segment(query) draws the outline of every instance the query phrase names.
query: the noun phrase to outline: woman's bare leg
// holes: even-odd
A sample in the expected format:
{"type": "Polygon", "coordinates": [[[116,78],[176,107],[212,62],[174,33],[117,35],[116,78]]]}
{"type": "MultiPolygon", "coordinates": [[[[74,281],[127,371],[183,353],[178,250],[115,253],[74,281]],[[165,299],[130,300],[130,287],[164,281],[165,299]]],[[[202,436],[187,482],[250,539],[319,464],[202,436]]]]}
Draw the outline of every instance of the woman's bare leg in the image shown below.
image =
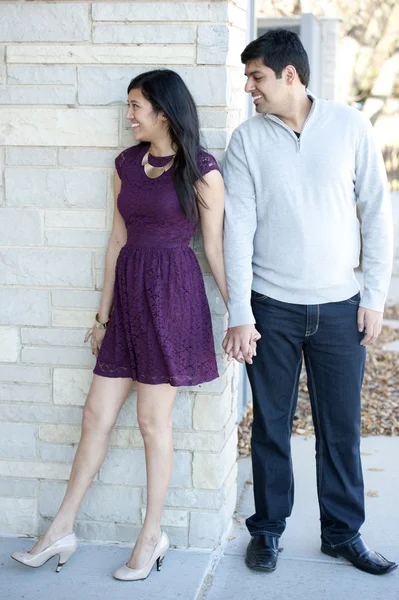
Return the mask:
{"type": "Polygon", "coordinates": [[[61,537],[72,532],[77,512],[94,477],[103,463],[107,454],[111,434],[121,408],[132,388],[133,382],[130,378],[110,378],[94,375],[88,396],[83,410],[82,429],[81,436],[72,467],[67,489],[61,505],[52,523],[47,531],[39,540],[30,552],[34,554],[42,550],[61,537]]]}
{"type": "Polygon", "coordinates": [[[144,442],[146,462],[147,480],[147,505],[145,521],[128,563],[128,567],[136,569],[145,565],[148,561],[160,536],[160,522],[173,466],[172,411],[177,389],[167,384],[156,385],[138,384],[138,389],[138,400],[137,405],[138,421],[144,442]]]}

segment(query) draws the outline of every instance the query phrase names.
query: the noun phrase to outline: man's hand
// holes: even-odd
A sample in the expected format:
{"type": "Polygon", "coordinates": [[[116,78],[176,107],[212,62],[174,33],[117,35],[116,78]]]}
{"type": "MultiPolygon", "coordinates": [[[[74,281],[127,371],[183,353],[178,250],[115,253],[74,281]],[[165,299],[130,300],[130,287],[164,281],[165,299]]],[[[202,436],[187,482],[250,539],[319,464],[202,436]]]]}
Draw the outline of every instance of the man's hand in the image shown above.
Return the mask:
{"type": "Polygon", "coordinates": [[[362,307],[360,306],[358,310],[357,316],[357,320],[358,328],[359,332],[364,332],[364,337],[360,343],[362,345],[370,345],[376,341],[378,337],[381,332],[382,327],[383,313],[362,307]]]}
{"type": "Polygon", "coordinates": [[[256,355],[256,343],[261,337],[253,324],[249,325],[242,325],[230,328],[227,333],[222,344],[224,350],[230,361],[233,358],[243,364],[245,360],[248,364],[252,364],[252,357],[256,355]]]}

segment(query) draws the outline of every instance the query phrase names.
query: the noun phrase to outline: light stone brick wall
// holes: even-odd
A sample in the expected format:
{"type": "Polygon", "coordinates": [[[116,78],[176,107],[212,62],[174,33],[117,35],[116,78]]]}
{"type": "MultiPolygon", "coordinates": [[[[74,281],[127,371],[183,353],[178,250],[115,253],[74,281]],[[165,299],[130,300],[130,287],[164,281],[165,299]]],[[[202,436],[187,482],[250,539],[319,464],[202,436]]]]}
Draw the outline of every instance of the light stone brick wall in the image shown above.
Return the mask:
{"type": "MultiPolygon", "coordinates": [[[[99,302],[104,271],[104,253],[111,223],[113,202],[112,183],[114,157],[133,142],[125,117],[126,89],[131,78],[144,70],[167,66],[181,74],[194,95],[199,108],[204,144],[221,160],[233,128],[241,121],[243,72],[238,57],[245,44],[246,0],[115,2],[45,2],[21,1],[0,3],[0,315],[0,533],[39,534],[54,515],[62,497],[80,433],[82,409],[92,376],[93,356],[83,342],[84,331],[92,322],[99,302]]],[[[214,548],[228,529],[236,499],[236,398],[237,374],[234,367],[219,357],[220,378],[212,383],[179,390],[174,412],[175,466],[162,523],[174,546],[214,548]]],[[[79,512],[75,533],[85,539],[131,541],[140,529],[145,513],[145,469],[143,447],[136,417],[136,392],[132,393],[122,410],[112,438],[110,451],[79,512]]],[[[213,318],[215,346],[219,355],[226,321],[225,309],[203,254],[200,236],[196,235],[193,243],[203,270],[213,318]]]]}

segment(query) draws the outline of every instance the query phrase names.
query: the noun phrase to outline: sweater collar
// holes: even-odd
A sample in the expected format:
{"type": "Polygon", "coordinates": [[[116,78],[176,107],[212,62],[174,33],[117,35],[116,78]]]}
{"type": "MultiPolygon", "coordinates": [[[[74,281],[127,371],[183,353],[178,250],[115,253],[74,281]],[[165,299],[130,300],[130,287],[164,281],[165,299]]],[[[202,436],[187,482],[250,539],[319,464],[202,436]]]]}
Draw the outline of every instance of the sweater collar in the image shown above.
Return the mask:
{"type": "MultiPolygon", "coordinates": [[[[311,105],[310,111],[307,118],[306,117],[305,123],[310,118],[316,109],[319,100],[310,90],[306,89],[306,93],[308,97],[312,102],[312,107],[311,105]]],[[[284,123],[284,121],[275,115],[268,113],[264,113],[263,116],[266,119],[277,122],[278,123],[284,123]]]]}

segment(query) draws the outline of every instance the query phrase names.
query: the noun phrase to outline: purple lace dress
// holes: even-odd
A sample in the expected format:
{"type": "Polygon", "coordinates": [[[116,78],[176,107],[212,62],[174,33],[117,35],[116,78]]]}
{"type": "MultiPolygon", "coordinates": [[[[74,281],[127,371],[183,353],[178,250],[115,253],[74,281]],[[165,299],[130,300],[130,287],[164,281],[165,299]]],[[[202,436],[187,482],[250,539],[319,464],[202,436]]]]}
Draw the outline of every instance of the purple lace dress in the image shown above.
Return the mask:
{"type": "MultiPolygon", "coordinates": [[[[93,373],[107,377],[128,377],[140,382],[150,384],[168,383],[173,386],[192,386],[218,378],[210,312],[200,268],[196,257],[189,245],[196,226],[187,219],[181,207],[174,187],[172,168],[156,179],[149,179],[140,163],[149,146],[144,144],[124,150],[115,160],[116,168],[122,183],[118,201],[118,207],[127,227],[127,242],[120,252],[116,267],[113,310],[93,373]]],[[[205,174],[218,168],[216,160],[203,150],[197,155],[200,172],[205,174]]],[[[172,157],[150,157],[151,166],[164,166],[172,157]]]]}

